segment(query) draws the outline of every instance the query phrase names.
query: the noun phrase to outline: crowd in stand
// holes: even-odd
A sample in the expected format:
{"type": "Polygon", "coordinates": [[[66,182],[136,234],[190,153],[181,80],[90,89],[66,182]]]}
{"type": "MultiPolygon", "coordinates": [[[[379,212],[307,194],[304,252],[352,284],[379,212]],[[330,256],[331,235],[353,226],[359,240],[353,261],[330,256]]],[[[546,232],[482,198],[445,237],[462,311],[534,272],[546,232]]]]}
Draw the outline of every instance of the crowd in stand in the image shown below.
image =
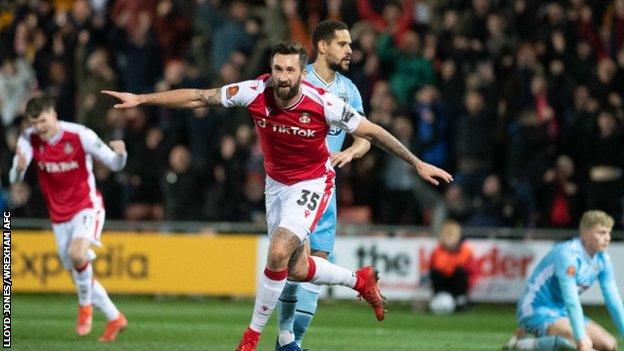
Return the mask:
{"type": "Polygon", "coordinates": [[[45,210],[32,169],[24,183],[9,187],[7,177],[18,136],[26,123],[23,117],[25,101],[41,91],[56,97],[59,119],[85,124],[106,140],[125,139],[129,154],[126,170],[116,175],[96,165],[97,184],[103,193],[109,218],[262,222],[264,218],[264,178],[262,158],[251,120],[244,110],[223,108],[188,110],[160,108],[112,109],[115,100],[99,93],[105,89],[141,93],[187,87],[212,87],[257,76],[268,71],[268,50],[280,40],[298,40],[312,52],[310,33],[318,22],[328,18],[341,20],[350,25],[353,51],[349,76],[360,90],[368,118],[390,130],[424,160],[451,171],[455,180],[451,185],[435,189],[424,184],[407,165],[374,147],[369,154],[338,171],[338,196],[341,222],[428,224],[441,213],[469,226],[550,227],[576,227],[582,211],[601,208],[616,219],[616,228],[623,225],[624,181],[624,0],[414,0],[392,1],[350,0],[229,0],[19,0],[0,3],[0,109],[2,136],[0,166],[2,189],[0,208],[11,208],[15,216],[44,217],[45,210]]]}

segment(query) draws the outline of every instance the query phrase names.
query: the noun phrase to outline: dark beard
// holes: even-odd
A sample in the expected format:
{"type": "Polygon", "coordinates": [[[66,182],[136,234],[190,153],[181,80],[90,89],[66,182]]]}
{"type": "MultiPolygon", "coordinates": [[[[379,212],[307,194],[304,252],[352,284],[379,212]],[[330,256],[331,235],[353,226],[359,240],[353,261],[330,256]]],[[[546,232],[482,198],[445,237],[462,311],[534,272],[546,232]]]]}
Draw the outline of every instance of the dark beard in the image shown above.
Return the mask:
{"type": "Polygon", "coordinates": [[[298,83],[294,85],[285,93],[284,94],[278,85],[275,89],[275,91],[277,96],[281,99],[286,101],[292,98],[296,95],[298,91],[300,86],[300,82],[298,82],[298,83]]]}
{"type": "Polygon", "coordinates": [[[344,69],[343,68],[340,63],[341,62],[337,63],[331,62],[329,64],[329,68],[334,71],[343,73],[347,71],[348,70],[344,69]]]}
{"type": "Polygon", "coordinates": [[[340,60],[336,59],[336,61],[330,60],[328,57],[327,61],[328,67],[335,72],[337,72],[346,73],[348,70],[348,64],[346,69],[341,66],[342,60],[340,60]]]}

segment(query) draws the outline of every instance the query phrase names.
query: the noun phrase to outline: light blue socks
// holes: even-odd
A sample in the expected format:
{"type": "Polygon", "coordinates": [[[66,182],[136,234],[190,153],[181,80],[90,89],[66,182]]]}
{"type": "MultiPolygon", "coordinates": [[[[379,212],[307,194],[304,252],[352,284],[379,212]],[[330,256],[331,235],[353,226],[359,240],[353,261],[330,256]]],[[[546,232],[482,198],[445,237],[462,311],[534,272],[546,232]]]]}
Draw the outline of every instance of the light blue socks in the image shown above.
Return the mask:
{"type": "Polygon", "coordinates": [[[292,332],[296,342],[300,347],[303,337],[311,322],[317,307],[317,303],[320,290],[320,286],[309,283],[299,283],[288,281],[279,299],[277,307],[278,311],[279,334],[278,341],[279,345],[285,345],[292,342],[292,332]],[[289,330],[291,333],[284,333],[289,330]]]}
{"type": "Polygon", "coordinates": [[[314,316],[317,307],[320,289],[320,286],[309,283],[302,283],[297,295],[298,301],[295,312],[294,325],[293,329],[295,336],[295,340],[299,346],[301,346],[302,340],[314,316]]]}

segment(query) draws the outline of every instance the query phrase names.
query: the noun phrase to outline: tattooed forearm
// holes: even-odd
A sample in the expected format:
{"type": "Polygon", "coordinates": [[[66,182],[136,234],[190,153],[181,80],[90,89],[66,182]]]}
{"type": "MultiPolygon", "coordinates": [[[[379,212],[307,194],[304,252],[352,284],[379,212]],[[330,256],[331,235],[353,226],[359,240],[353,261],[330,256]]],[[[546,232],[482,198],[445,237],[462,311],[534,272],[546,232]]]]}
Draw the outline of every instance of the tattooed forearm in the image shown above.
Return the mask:
{"type": "Polygon", "coordinates": [[[219,88],[215,89],[206,90],[194,89],[179,89],[161,92],[140,95],[142,103],[146,104],[164,106],[175,108],[193,108],[204,107],[210,105],[220,105],[221,103],[220,97],[221,93],[219,88]]]}
{"type": "Polygon", "coordinates": [[[206,90],[196,89],[195,94],[200,106],[204,106],[219,105],[221,104],[221,89],[215,89],[206,90]]]}
{"type": "Polygon", "coordinates": [[[208,105],[208,100],[205,95],[202,89],[196,89],[195,92],[196,97],[204,106],[208,105]]]}
{"type": "Polygon", "coordinates": [[[413,167],[418,163],[418,158],[414,155],[398,140],[388,132],[380,127],[379,132],[375,134],[370,136],[370,142],[390,153],[399,157],[413,167]]]}

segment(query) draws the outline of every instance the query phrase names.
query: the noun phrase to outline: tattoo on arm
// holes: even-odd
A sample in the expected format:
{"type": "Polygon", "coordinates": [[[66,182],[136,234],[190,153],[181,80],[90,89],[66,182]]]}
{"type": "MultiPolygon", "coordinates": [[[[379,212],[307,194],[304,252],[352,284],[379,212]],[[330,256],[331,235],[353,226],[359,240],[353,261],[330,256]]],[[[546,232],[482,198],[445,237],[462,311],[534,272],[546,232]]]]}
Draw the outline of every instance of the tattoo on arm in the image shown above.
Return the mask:
{"type": "Polygon", "coordinates": [[[221,91],[220,87],[215,89],[211,89],[207,90],[196,89],[195,92],[196,98],[199,103],[199,106],[203,106],[220,105],[221,103],[221,91]]]}
{"type": "Polygon", "coordinates": [[[201,101],[203,105],[208,105],[208,101],[206,97],[201,89],[196,89],[195,92],[195,94],[200,101],[201,101]]]}
{"type": "Polygon", "coordinates": [[[397,139],[385,130],[380,128],[382,132],[371,136],[370,141],[377,146],[394,155],[401,158],[411,166],[414,167],[418,158],[414,155],[397,139]]]}

